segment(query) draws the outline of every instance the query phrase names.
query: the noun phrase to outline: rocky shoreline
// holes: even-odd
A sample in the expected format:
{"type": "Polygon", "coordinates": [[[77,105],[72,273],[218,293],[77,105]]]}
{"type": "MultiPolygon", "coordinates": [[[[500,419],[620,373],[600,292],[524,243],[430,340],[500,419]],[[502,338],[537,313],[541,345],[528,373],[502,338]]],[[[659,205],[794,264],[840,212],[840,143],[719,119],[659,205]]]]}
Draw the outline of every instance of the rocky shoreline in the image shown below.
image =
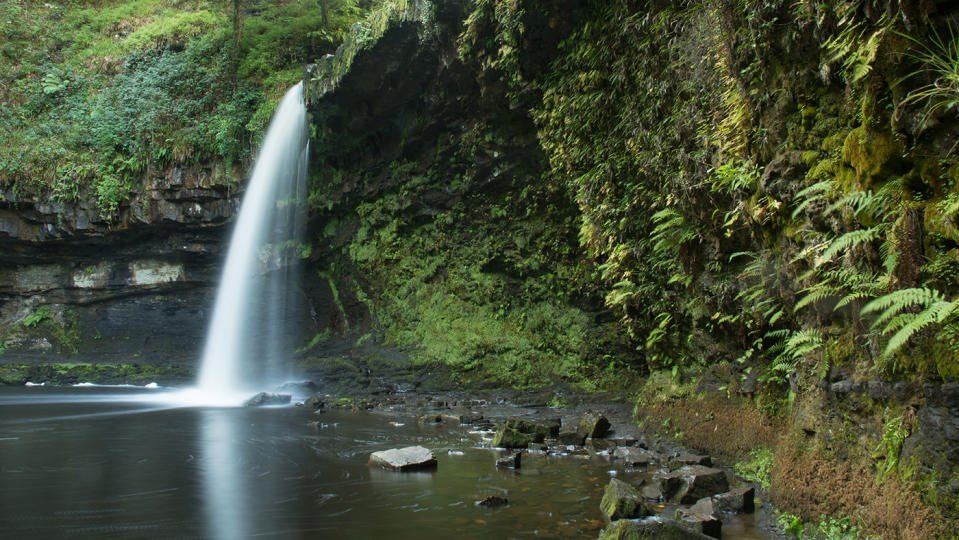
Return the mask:
{"type": "MultiPolygon", "coordinates": [[[[439,429],[464,429],[481,436],[483,445],[500,450],[500,457],[489,467],[521,471],[523,456],[606,460],[613,467],[600,509],[606,520],[600,538],[720,538],[723,517],[733,513],[751,513],[757,508],[772,509],[766,493],[753,484],[736,477],[728,465],[692,451],[670,439],[650,436],[637,426],[630,406],[623,402],[590,400],[588,395],[565,396],[575,405],[547,406],[541,392],[500,391],[471,393],[451,392],[393,394],[384,396],[340,397],[318,393],[294,403],[313,416],[321,416],[331,409],[344,409],[386,416],[402,422],[414,422],[439,429]],[[642,473],[640,482],[627,482],[616,478],[616,469],[642,473]]],[[[757,516],[757,526],[766,538],[785,538],[776,525],[774,512],[766,511],[757,516]]],[[[385,463],[383,456],[371,456],[371,465],[401,471],[404,467],[385,463]]],[[[495,500],[474,501],[477,506],[492,507],[509,504],[506,498],[500,497],[495,500]]],[[[435,461],[424,459],[410,467],[415,471],[425,462],[426,468],[435,467],[435,461]]],[[[391,450],[404,457],[403,451],[426,451],[415,447],[391,450]]],[[[314,428],[324,424],[320,419],[307,421],[314,428]]]]}

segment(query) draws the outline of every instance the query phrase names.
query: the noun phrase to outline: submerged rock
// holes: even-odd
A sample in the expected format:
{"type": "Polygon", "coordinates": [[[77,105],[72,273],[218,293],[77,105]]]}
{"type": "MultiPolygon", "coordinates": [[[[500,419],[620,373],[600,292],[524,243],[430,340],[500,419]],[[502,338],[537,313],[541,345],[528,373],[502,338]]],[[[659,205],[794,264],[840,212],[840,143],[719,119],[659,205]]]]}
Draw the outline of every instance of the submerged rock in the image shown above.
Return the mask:
{"type": "Polygon", "coordinates": [[[375,452],[371,454],[368,465],[377,466],[391,470],[404,471],[431,469],[436,468],[437,462],[431,451],[421,446],[410,446],[412,447],[375,452]]]}
{"type": "Polygon", "coordinates": [[[475,505],[489,508],[503,506],[508,504],[508,500],[503,497],[492,495],[490,495],[479,501],[476,501],[475,505]]]}
{"type": "Polygon", "coordinates": [[[692,504],[702,498],[729,491],[728,481],[725,474],[722,470],[698,465],[689,465],[660,477],[660,486],[665,497],[669,500],[685,504],[692,504]]]}
{"type": "Polygon", "coordinates": [[[637,489],[625,482],[617,479],[612,479],[605,489],[600,505],[601,512],[611,520],[635,518],[652,515],[652,510],[648,507],[637,489]]]}
{"type": "Polygon", "coordinates": [[[522,452],[517,452],[502,458],[496,459],[496,468],[499,469],[505,468],[508,469],[519,469],[521,466],[521,460],[522,452]]]}
{"type": "Polygon", "coordinates": [[[672,520],[668,520],[658,517],[652,517],[642,520],[617,520],[601,531],[598,540],[708,540],[710,537],[689,529],[672,520]]]}
{"type": "Polygon", "coordinates": [[[260,392],[244,402],[243,407],[255,407],[271,405],[280,405],[290,403],[291,399],[291,394],[277,394],[264,392],[260,392]]]}

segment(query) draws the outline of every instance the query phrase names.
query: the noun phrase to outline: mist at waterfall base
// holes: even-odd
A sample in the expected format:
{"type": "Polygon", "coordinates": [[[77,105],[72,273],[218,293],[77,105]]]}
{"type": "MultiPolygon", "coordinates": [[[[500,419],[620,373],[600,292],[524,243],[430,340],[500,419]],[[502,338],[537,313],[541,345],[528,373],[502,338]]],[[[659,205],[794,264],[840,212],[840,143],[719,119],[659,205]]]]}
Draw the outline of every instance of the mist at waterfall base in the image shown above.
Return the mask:
{"type": "Polygon", "coordinates": [[[267,130],[232,233],[204,349],[196,388],[184,390],[175,398],[187,405],[237,406],[256,392],[270,389],[290,379],[289,360],[295,341],[287,330],[295,326],[286,324],[288,319],[296,316],[294,298],[296,281],[298,240],[304,217],[305,188],[308,163],[308,143],[306,114],[300,83],[289,90],[280,103],[267,130]]]}

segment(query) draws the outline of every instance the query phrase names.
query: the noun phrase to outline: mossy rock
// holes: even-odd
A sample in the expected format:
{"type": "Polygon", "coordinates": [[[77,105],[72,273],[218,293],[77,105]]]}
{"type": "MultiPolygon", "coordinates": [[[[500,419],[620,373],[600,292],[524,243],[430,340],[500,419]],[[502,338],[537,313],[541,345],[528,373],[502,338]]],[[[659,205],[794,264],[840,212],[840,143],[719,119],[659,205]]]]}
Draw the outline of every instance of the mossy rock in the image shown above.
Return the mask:
{"type": "Polygon", "coordinates": [[[645,502],[643,497],[638,490],[626,482],[616,479],[612,479],[605,489],[599,508],[608,519],[613,520],[637,518],[651,515],[654,513],[645,502]]]}
{"type": "Polygon", "coordinates": [[[601,531],[598,540],[705,540],[711,538],[698,532],[690,530],[674,521],[654,517],[643,520],[617,520],[601,531]]]}
{"type": "Polygon", "coordinates": [[[491,446],[502,448],[526,448],[534,440],[531,436],[523,433],[509,426],[504,426],[496,433],[491,446]]]}
{"type": "Polygon", "coordinates": [[[561,420],[557,418],[535,421],[519,418],[510,418],[506,420],[506,426],[515,429],[519,432],[533,436],[534,442],[540,442],[547,438],[556,438],[559,433],[561,425],[561,420]]]}
{"type": "Polygon", "coordinates": [[[863,126],[850,131],[843,144],[843,159],[855,169],[860,179],[863,179],[877,175],[890,160],[902,154],[902,147],[889,132],[881,131],[872,131],[863,126]]]}

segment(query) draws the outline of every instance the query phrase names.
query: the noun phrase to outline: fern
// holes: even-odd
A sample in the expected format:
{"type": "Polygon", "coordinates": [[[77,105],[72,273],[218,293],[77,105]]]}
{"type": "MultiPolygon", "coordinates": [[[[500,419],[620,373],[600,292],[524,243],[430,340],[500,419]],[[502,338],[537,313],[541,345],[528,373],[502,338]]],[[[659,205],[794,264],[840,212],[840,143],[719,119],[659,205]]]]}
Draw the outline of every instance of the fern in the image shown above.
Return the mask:
{"type": "Polygon", "coordinates": [[[667,253],[676,248],[683,243],[693,239],[698,236],[694,228],[687,223],[684,216],[672,208],[667,208],[654,214],[653,219],[656,224],[651,235],[654,242],[653,251],[662,254],[667,253]]]}
{"type": "Polygon", "coordinates": [[[850,249],[860,244],[873,241],[882,236],[890,227],[886,224],[882,224],[866,229],[860,229],[847,232],[830,242],[829,246],[816,261],[817,266],[833,259],[839,253],[850,249]]]}
{"type": "Polygon", "coordinates": [[[801,200],[791,215],[791,219],[796,219],[799,214],[807,208],[810,204],[827,196],[829,190],[833,188],[833,180],[826,180],[814,184],[799,191],[795,196],[795,200],[801,200]]]}
{"type": "Polygon", "coordinates": [[[959,315],[959,299],[948,301],[940,291],[927,288],[910,288],[897,290],[873,300],[864,306],[861,313],[865,315],[879,313],[872,325],[873,330],[882,327],[881,334],[892,334],[883,350],[882,357],[887,360],[906,345],[912,337],[925,328],[935,325],[940,325],[959,315]],[[912,313],[917,308],[923,308],[917,313],[912,313]]]}
{"type": "Polygon", "coordinates": [[[784,375],[793,369],[804,358],[822,347],[824,342],[821,332],[817,329],[808,329],[799,331],[782,330],[770,332],[765,335],[765,339],[776,339],[776,341],[769,349],[770,354],[777,353],[773,359],[767,372],[762,380],[781,382],[785,381],[784,375]]]}

